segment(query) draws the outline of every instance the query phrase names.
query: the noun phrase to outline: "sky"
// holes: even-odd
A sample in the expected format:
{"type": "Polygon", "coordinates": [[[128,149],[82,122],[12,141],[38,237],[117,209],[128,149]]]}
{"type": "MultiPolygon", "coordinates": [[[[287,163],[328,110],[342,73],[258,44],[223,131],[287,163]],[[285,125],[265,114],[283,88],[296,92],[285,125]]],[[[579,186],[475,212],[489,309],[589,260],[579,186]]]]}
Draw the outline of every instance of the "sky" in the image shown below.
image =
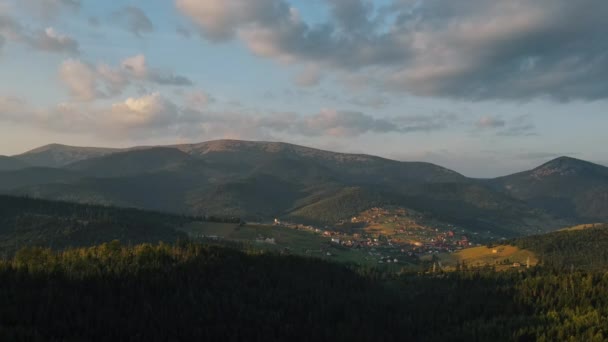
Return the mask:
{"type": "Polygon", "coordinates": [[[200,142],[222,138],[286,142],[342,152],[366,153],[404,161],[429,161],[473,177],[494,177],[529,169],[562,155],[608,165],[608,21],[608,3],[604,0],[521,0],[499,1],[473,0],[251,0],[0,0],[0,156],[17,154],[48,143],[114,147],[200,142]]]}

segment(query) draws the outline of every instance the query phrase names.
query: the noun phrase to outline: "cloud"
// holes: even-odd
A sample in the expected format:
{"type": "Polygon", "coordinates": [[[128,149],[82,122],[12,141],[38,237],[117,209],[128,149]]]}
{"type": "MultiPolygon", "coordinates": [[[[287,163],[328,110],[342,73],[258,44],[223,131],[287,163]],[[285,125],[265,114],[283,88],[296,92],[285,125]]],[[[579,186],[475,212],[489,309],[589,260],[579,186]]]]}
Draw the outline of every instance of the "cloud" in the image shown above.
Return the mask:
{"type": "MultiPolygon", "coordinates": [[[[132,138],[175,137],[196,139],[202,137],[245,137],[249,138],[294,137],[306,138],[317,137],[344,139],[353,139],[366,134],[385,134],[389,133],[406,134],[411,132],[440,130],[445,127],[445,121],[451,121],[440,115],[429,117],[392,117],[378,118],[361,112],[324,109],[312,115],[304,115],[287,112],[276,112],[261,114],[242,109],[236,110],[217,110],[207,105],[211,97],[205,93],[199,92],[186,95],[183,103],[179,104],[157,93],[151,93],[117,102],[110,105],[105,103],[77,102],[62,103],[52,108],[38,109],[19,99],[0,97],[0,120],[20,123],[58,132],[88,134],[108,138],[132,138]]],[[[97,89],[93,83],[83,84],[73,81],[72,91],[83,100],[96,96],[97,89]]],[[[91,78],[86,72],[93,70],[76,61],[70,61],[67,66],[76,70],[80,69],[82,79],[91,78]]]]}
{"type": "Polygon", "coordinates": [[[134,128],[143,129],[167,126],[179,120],[180,111],[175,104],[161,96],[158,92],[137,98],[127,98],[124,102],[113,104],[111,108],[107,113],[107,118],[108,122],[122,129],[128,130],[134,128]]]}
{"type": "Polygon", "coordinates": [[[496,99],[520,100],[546,96],[565,101],[577,99],[590,100],[608,98],[608,89],[604,86],[608,73],[608,40],[604,39],[606,32],[604,21],[608,14],[608,2],[597,0],[514,0],[509,2],[477,0],[430,0],[426,1],[394,0],[387,5],[361,0],[325,0],[329,6],[328,22],[311,24],[305,21],[287,0],[208,0],[174,0],[178,9],[198,25],[201,37],[217,43],[239,38],[253,53],[279,61],[307,65],[316,64],[328,72],[342,73],[373,79],[369,84],[378,85],[387,90],[425,96],[434,96],[475,100],[496,99]]]}
{"type": "Polygon", "coordinates": [[[529,115],[523,115],[517,117],[510,121],[506,128],[498,132],[498,135],[503,136],[513,137],[530,136],[535,136],[539,134],[536,131],[536,125],[529,120],[531,119],[529,115]]]}
{"type": "Polygon", "coordinates": [[[479,119],[474,125],[477,131],[490,131],[494,132],[499,136],[532,136],[537,135],[535,123],[531,122],[531,117],[528,115],[521,115],[509,120],[505,120],[501,118],[486,116],[479,119]]]}
{"type": "Polygon", "coordinates": [[[456,114],[439,112],[432,115],[425,115],[405,116],[399,117],[396,119],[399,123],[401,127],[401,132],[405,133],[416,132],[429,132],[442,130],[459,123],[459,119],[456,114]]]}
{"type": "Polygon", "coordinates": [[[476,127],[482,129],[486,129],[490,128],[493,129],[498,128],[505,127],[506,123],[504,120],[497,118],[486,116],[481,118],[475,123],[476,127]]]}
{"type": "Polygon", "coordinates": [[[18,98],[0,97],[0,120],[38,127],[47,130],[65,133],[84,133],[99,137],[124,139],[132,137],[140,138],[178,135],[180,127],[190,127],[193,118],[187,116],[191,114],[183,111],[175,104],[158,93],[152,93],[139,97],[130,97],[123,101],[109,105],[95,106],[88,103],[61,103],[55,106],[43,109],[37,108],[18,98]]]}
{"type": "Polygon", "coordinates": [[[178,86],[189,86],[194,85],[192,81],[184,76],[177,75],[171,71],[152,68],[148,66],[144,55],[137,55],[124,59],[119,67],[114,67],[102,63],[95,66],[79,60],[71,59],[67,60],[60,66],[59,73],[60,78],[74,98],[81,101],[93,101],[100,98],[108,98],[122,94],[126,88],[134,83],[139,82],[161,85],[178,86]]]}
{"type": "Polygon", "coordinates": [[[159,84],[164,85],[187,86],[193,85],[193,82],[185,76],[177,75],[170,71],[158,69],[149,68],[145,56],[140,54],[126,59],[122,62],[122,67],[134,77],[137,79],[159,84]]]}
{"type": "Polygon", "coordinates": [[[54,27],[49,27],[43,30],[30,30],[11,17],[0,15],[0,37],[3,37],[3,40],[24,44],[36,50],[57,53],[65,53],[75,55],[79,53],[79,44],[76,40],[69,36],[59,32],[54,27]]]}
{"type": "Polygon", "coordinates": [[[133,34],[138,37],[142,37],[144,34],[153,32],[155,28],[153,24],[146,14],[139,8],[132,6],[127,6],[113,13],[113,19],[121,25],[127,30],[133,34]]]}
{"type": "Polygon", "coordinates": [[[381,134],[390,133],[404,134],[414,132],[439,130],[447,127],[438,121],[445,121],[437,116],[424,117],[420,116],[377,118],[361,112],[330,109],[324,109],[317,113],[310,115],[300,115],[293,113],[275,113],[263,116],[253,116],[236,113],[229,114],[225,113],[218,116],[212,115],[210,122],[226,122],[235,125],[242,125],[242,129],[257,131],[263,134],[281,133],[306,137],[323,137],[354,138],[369,133],[381,134]]]}
{"type": "Polygon", "coordinates": [[[51,18],[66,10],[76,11],[80,9],[81,5],[81,0],[19,0],[18,3],[20,5],[30,13],[36,16],[47,19],[51,18]]]}
{"type": "Polygon", "coordinates": [[[133,56],[125,59],[122,63],[122,68],[126,70],[130,73],[136,77],[141,79],[145,78],[148,72],[148,69],[145,56],[140,54],[140,55],[133,56]]]}
{"type": "Polygon", "coordinates": [[[27,118],[22,116],[22,113],[26,111],[27,103],[23,100],[17,97],[5,96],[0,96],[0,118],[9,121],[15,122],[20,121],[27,118]]]}
{"type": "Polygon", "coordinates": [[[186,107],[200,110],[200,109],[205,107],[214,102],[216,102],[214,98],[206,92],[201,90],[196,90],[194,91],[188,92],[184,94],[185,102],[186,107]]]}
{"type": "Polygon", "coordinates": [[[346,111],[341,111],[330,109],[326,109],[315,115],[303,119],[295,124],[292,130],[298,133],[309,136],[324,136],[347,137],[358,136],[368,132],[384,133],[391,132],[396,132],[400,130],[399,126],[389,120],[383,119],[377,119],[360,112],[346,111]]]}
{"type": "Polygon", "coordinates": [[[309,66],[303,70],[298,74],[294,80],[294,82],[297,86],[304,87],[313,87],[319,85],[322,79],[322,72],[318,67],[314,66],[309,66]]]}
{"type": "Polygon", "coordinates": [[[92,67],[78,60],[70,59],[63,62],[59,71],[59,77],[66,86],[73,97],[83,101],[91,101],[102,95],[98,88],[98,81],[96,72],[92,67]]]}
{"type": "Polygon", "coordinates": [[[31,45],[39,50],[54,52],[67,52],[73,54],[78,54],[79,44],[77,41],[70,37],[65,35],[58,32],[52,27],[48,27],[43,31],[39,32],[36,36],[32,37],[30,41],[30,45],[31,45]]]}
{"type": "Polygon", "coordinates": [[[352,98],[349,102],[357,106],[366,107],[377,109],[387,106],[390,102],[389,98],[379,95],[363,95],[357,96],[352,98]]]}

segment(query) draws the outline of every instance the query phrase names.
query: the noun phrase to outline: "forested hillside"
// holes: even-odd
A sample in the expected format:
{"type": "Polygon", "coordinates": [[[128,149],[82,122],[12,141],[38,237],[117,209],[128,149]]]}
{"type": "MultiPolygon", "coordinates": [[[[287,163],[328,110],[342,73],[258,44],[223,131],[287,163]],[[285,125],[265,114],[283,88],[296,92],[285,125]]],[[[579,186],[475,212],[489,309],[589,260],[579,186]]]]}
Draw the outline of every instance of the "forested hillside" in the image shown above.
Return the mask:
{"type": "Polygon", "coordinates": [[[135,244],[145,242],[171,242],[186,238],[185,234],[179,232],[175,229],[195,219],[193,218],[140,210],[40,200],[8,196],[0,196],[0,255],[10,255],[20,248],[27,246],[40,246],[60,249],[68,247],[91,246],[101,243],[116,240],[126,243],[135,244]]]}
{"type": "Polygon", "coordinates": [[[568,269],[572,268],[579,269],[608,270],[608,224],[599,224],[585,229],[567,230],[541,235],[532,236],[518,239],[513,242],[516,246],[533,251],[539,259],[542,264],[548,267],[559,269],[568,269]]]}
{"type": "Polygon", "coordinates": [[[571,272],[556,273],[539,269],[522,272],[495,273],[490,271],[464,269],[450,274],[407,274],[381,273],[372,269],[355,270],[319,260],[254,252],[242,252],[229,248],[187,243],[172,245],[141,245],[127,248],[114,241],[100,246],[56,253],[46,249],[30,248],[19,251],[13,259],[0,262],[0,339],[38,341],[57,340],[116,341],[190,341],[194,340],[257,341],[353,341],[462,341],[467,340],[490,341],[604,341],[608,336],[608,279],[603,273],[571,272]]]}
{"type": "Polygon", "coordinates": [[[608,179],[605,167],[575,160],[557,161],[533,172],[490,180],[471,179],[443,167],[424,162],[403,162],[367,155],[338,153],[284,143],[229,140],[219,140],[194,144],[113,149],[49,145],[11,158],[11,160],[40,167],[0,170],[0,193],[76,202],[133,207],[198,216],[209,215],[238,216],[250,221],[269,222],[276,218],[321,226],[334,226],[360,212],[378,206],[394,205],[418,211],[443,222],[464,227],[469,231],[503,237],[514,237],[551,231],[567,225],[587,222],[591,218],[601,218],[608,194],[608,179]],[[574,194],[574,203],[563,195],[571,190],[574,194]],[[578,184],[566,192],[564,184],[578,184]]]}

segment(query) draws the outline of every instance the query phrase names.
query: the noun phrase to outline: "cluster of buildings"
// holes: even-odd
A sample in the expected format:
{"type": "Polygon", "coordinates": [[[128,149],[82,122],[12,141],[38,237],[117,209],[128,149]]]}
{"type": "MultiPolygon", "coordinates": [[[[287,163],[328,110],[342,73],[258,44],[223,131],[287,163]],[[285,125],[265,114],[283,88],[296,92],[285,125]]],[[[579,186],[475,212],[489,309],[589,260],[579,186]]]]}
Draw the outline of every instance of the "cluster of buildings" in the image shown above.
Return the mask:
{"type": "Polygon", "coordinates": [[[421,214],[401,208],[386,209],[376,207],[366,211],[341,224],[361,225],[360,229],[352,230],[357,233],[351,233],[326,227],[321,228],[308,225],[290,223],[275,219],[274,225],[293,229],[309,231],[327,237],[330,245],[368,250],[369,256],[381,263],[395,263],[404,257],[415,257],[434,253],[451,252],[474,245],[464,233],[456,233],[457,228],[452,225],[439,225],[427,222],[421,214]]]}

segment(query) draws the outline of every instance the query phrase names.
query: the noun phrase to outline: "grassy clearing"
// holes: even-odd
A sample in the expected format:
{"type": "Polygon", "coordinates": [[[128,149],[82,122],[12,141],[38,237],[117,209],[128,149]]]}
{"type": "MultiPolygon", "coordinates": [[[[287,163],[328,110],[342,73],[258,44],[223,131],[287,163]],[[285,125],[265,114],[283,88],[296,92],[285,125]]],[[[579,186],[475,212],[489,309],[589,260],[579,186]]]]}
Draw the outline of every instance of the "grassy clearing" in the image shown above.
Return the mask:
{"type": "Polygon", "coordinates": [[[196,222],[180,228],[194,238],[207,237],[215,237],[228,240],[249,243],[260,248],[270,250],[283,250],[287,248],[289,252],[298,255],[315,257],[332,260],[339,262],[369,265],[376,265],[376,261],[369,259],[366,251],[354,249],[332,244],[330,238],[319,235],[309,231],[299,230],[269,225],[256,225],[252,224],[241,226],[237,224],[202,222],[196,222]]]}
{"type": "Polygon", "coordinates": [[[603,226],[606,223],[593,223],[589,224],[584,224],[560,229],[560,231],[575,231],[589,229],[603,226]]]}
{"type": "MultiPolygon", "coordinates": [[[[446,253],[438,254],[437,256],[444,267],[449,268],[455,268],[456,265],[463,262],[470,267],[495,266],[497,270],[503,270],[513,267],[513,263],[518,263],[525,267],[529,257],[530,265],[534,266],[539,262],[533,252],[509,245],[501,245],[490,248],[485,246],[469,248],[452,253],[446,253]]],[[[433,256],[425,256],[428,261],[433,256]]]]}

